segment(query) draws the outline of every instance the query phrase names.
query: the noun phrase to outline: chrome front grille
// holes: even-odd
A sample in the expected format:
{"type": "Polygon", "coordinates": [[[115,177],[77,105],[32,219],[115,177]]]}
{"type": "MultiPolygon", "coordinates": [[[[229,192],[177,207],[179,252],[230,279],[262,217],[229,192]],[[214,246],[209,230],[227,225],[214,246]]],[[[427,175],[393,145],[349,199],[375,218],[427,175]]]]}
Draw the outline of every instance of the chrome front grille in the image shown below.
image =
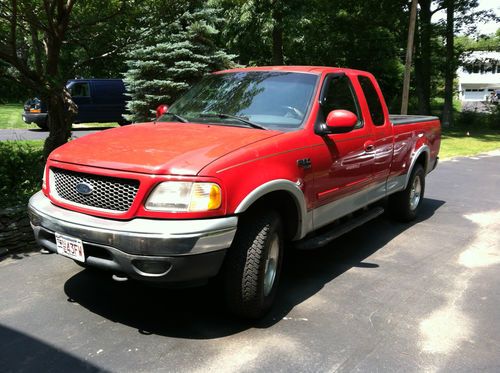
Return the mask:
{"type": "Polygon", "coordinates": [[[82,173],[52,167],[50,170],[50,183],[51,193],[54,193],[56,198],[74,204],[97,209],[118,212],[124,212],[128,211],[134,201],[136,195],[139,187],[139,181],[130,179],[119,178],[82,173]],[[78,185],[85,184],[87,189],[87,193],[83,194],[76,189],[78,185]]]}

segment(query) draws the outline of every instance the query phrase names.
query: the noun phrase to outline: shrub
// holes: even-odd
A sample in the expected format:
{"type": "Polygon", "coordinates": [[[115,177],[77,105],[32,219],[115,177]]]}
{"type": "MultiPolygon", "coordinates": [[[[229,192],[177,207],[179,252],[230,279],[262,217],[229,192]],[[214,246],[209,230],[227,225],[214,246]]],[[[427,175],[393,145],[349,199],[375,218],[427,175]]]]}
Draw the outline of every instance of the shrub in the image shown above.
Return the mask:
{"type": "Polygon", "coordinates": [[[41,188],[41,182],[43,170],[42,142],[2,141],[0,143],[0,207],[5,207],[14,206],[20,204],[25,204],[31,195],[41,188]]]}
{"type": "Polygon", "coordinates": [[[463,129],[471,129],[496,130],[500,130],[500,105],[495,105],[493,104],[489,106],[488,110],[483,112],[469,111],[463,111],[455,114],[455,127],[463,129]]]}

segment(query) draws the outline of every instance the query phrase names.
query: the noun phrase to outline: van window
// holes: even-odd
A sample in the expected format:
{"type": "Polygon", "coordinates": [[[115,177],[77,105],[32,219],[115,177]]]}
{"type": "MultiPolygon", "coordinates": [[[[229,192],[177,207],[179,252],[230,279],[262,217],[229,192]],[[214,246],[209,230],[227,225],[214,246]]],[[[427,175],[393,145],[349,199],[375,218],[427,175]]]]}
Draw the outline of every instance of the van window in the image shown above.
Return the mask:
{"type": "Polygon", "coordinates": [[[363,76],[358,76],[358,80],[360,84],[366,99],[369,109],[372,121],[375,126],[380,126],[385,123],[385,119],[383,110],[381,102],[378,94],[370,78],[363,76]]]}
{"type": "Polygon", "coordinates": [[[358,118],[358,122],[354,128],[361,128],[363,124],[353,88],[348,77],[344,75],[337,76],[334,76],[325,82],[328,84],[321,102],[321,106],[324,118],[326,119],[329,113],[334,110],[347,110],[355,114],[358,118]]]}
{"type": "Polygon", "coordinates": [[[90,97],[90,94],[89,83],[85,82],[80,82],[82,83],[74,83],[71,88],[71,93],[72,97],[90,97]]]}

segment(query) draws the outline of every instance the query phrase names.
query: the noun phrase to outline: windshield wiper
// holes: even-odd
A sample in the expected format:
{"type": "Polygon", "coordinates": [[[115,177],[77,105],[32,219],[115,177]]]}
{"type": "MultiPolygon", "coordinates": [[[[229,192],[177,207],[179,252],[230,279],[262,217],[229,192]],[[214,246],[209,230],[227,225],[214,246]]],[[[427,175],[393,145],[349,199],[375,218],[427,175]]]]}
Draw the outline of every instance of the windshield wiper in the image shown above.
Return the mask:
{"type": "Polygon", "coordinates": [[[242,117],[224,113],[200,113],[199,115],[202,117],[212,117],[226,119],[234,119],[249,126],[249,127],[258,129],[267,130],[265,127],[248,120],[242,117]]]}
{"type": "Polygon", "coordinates": [[[179,121],[183,123],[185,123],[189,122],[188,120],[181,116],[173,113],[171,112],[164,112],[162,116],[166,115],[170,115],[172,116],[179,121]]]}

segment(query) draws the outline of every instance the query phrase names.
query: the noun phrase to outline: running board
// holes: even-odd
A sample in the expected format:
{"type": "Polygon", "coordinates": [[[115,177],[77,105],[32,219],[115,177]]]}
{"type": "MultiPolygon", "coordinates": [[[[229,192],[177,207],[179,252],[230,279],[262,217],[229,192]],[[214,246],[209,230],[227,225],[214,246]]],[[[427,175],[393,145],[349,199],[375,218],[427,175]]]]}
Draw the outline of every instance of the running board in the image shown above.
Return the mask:
{"type": "Polygon", "coordinates": [[[294,245],[296,249],[305,250],[317,249],[326,245],[335,239],[364,224],[369,221],[381,215],[385,210],[381,207],[375,207],[358,216],[347,221],[346,222],[336,226],[331,230],[320,235],[304,239],[299,241],[294,245]]]}

